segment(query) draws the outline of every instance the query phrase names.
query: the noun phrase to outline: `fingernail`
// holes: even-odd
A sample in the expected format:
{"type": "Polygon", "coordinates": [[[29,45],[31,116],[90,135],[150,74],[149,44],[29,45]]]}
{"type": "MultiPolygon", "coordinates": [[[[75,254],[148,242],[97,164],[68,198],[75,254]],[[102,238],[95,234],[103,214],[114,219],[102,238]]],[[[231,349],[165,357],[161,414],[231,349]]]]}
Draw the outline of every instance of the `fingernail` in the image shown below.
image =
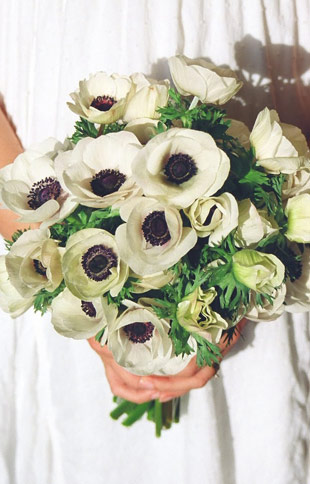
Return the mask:
{"type": "Polygon", "coordinates": [[[140,378],[139,385],[142,388],[152,390],[150,389],[155,389],[155,388],[154,384],[150,381],[143,378],[140,378]]]}
{"type": "Polygon", "coordinates": [[[157,393],[153,393],[151,396],[151,399],[154,400],[158,399],[160,394],[159,392],[155,392],[157,393]]]}

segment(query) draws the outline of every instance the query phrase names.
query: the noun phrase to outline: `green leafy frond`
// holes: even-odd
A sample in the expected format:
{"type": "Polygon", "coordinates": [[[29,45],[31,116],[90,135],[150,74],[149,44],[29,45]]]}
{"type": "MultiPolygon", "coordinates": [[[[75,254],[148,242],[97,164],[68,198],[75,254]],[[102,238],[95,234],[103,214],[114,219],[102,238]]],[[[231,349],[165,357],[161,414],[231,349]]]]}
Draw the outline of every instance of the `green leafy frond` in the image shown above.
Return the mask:
{"type": "Polygon", "coordinates": [[[52,238],[59,241],[59,245],[64,247],[69,237],[76,232],[88,228],[99,228],[104,229],[114,234],[117,227],[121,222],[121,218],[119,216],[119,210],[115,210],[110,207],[103,209],[93,209],[89,207],[85,207],[80,205],[74,212],[61,222],[53,225],[50,229],[52,238]]]}
{"type": "Polygon", "coordinates": [[[36,294],[34,302],[34,310],[35,312],[39,311],[42,315],[46,313],[47,310],[50,306],[54,298],[58,296],[65,288],[65,283],[63,280],[62,283],[52,292],[47,291],[46,289],[42,289],[36,294]]]}

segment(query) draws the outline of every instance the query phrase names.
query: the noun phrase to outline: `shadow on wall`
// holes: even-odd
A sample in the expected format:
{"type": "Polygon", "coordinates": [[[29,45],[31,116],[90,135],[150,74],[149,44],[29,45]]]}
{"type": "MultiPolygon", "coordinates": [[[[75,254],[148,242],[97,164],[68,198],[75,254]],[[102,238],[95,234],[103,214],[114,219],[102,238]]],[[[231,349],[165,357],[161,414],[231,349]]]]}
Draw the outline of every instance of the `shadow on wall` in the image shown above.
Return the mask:
{"type": "Polygon", "coordinates": [[[251,128],[258,112],[265,107],[276,109],[280,117],[281,121],[295,125],[301,128],[309,140],[310,134],[310,72],[306,83],[302,77],[310,68],[310,54],[303,47],[278,44],[270,44],[266,47],[258,40],[247,34],[240,42],[235,43],[235,58],[238,66],[237,75],[243,82],[244,86],[238,94],[228,105],[227,111],[230,116],[238,115],[238,119],[242,119],[251,128]]]}
{"type": "MultiPolygon", "coordinates": [[[[239,79],[243,81],[244,85],[235,98],[228,102],[224,107],[230,117],[244,121],[251,130],[259,111],[266,107],[276,109],[282,121],[300,127],[309,140],[310,136],[310,72],[308,72],[308,80],[304,80],[303,75],[310,70],[310,53],[302,47],[297,45],[269,44],[265,47],[262,42],[247,34],[241,41],[235,43],[235,58],[237,66],[236,73],[239,79]]],[[[169,71],[166,58],[158,60],[152,67],[151,77],[158,78],[169,77],[169,71]]],[[[204,59],[213,62],[209,57],[204,59]]]]}

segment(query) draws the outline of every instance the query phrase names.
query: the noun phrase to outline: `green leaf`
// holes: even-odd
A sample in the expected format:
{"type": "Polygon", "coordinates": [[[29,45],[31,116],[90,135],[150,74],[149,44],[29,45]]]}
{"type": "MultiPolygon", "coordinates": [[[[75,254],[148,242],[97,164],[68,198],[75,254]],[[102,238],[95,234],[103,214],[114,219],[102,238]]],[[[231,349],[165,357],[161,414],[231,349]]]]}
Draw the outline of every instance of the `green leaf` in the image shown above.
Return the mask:
{"type": "Polygon", "coordinates": [[[50,307],[53,300],[56,297],[66,288],[64,280],[62,282],[54,291],[50,292],[45,289],[41,289],[36,295],[34,301],[34,310],[35,312],[39,311],[42,315],[46,313],[47,309],[50,307]]]}

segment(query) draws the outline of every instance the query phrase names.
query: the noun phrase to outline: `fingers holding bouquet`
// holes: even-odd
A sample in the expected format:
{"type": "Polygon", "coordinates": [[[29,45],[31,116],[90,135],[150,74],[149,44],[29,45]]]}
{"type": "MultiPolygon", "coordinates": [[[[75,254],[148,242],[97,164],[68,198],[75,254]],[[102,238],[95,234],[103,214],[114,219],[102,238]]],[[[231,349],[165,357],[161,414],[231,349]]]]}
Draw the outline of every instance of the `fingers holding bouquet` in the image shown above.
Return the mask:
{"type": "MultiPolygon", "coordinates": [[[[111,352],[107,346],[101,346],[94,338],[90,338],[88,341],[93,350],[98,354],[104,363],[106,375],[112,392],[114,395],[136,403],[141,403],[158,398],[162,403],[179,397],[194,389],[200,388],[207,384],[209,380],[213,378],[217,372],[219,367],[217,363],[211,366],[199,367],[196,362],[196,357],[192,358],[185,369],[175,375],[169,376],[159,376],[155,375],[143,376],[134,375],[116,363],[111,352]]],[[[245,318],[238,323],[235,332],[229,345],[225,341],[225,337],[220,341],[219,346],[223,358],[231,348],[236,344],[240,337],[243,329],[247,322],[245,318]]]]}

